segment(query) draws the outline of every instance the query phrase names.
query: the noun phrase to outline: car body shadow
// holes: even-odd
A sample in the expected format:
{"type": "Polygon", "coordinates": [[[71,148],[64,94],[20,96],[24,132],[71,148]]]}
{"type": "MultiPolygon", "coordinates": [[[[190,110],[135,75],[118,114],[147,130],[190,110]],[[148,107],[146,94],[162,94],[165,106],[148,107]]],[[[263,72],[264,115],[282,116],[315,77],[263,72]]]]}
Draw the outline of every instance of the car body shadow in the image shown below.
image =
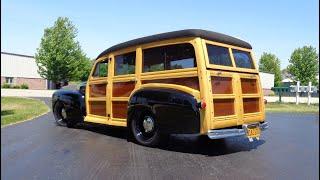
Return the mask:
{"type": "Polygon", "coordinates": [[[265,140],[261,139],[257,141],[249,142],[246,137],[234,137],[222,139],[216,139],[214,140],[210,139],[206,136],[191,137],[187,137],[171,136],[167,146],[160,148],[166,150],[178,152],[207,155],[208,156],[217,156],[236,153],[246,151],[250,151],[265,143],[265,140]]]}
{"type": "MultiPolygon", "coordinates": [[[[206,136],[191,136],[175,135],[171,135],[166,143],[157,148],[163,150],[177,152],[195,154],[200,154],[208,156],[218,156],[236,153],[246,151],[250,151],[257,148],[261,145],[266,141],[261,139],[257,141],[249,142],[247,138],[243,137],[237,137],[222,139],[211,140],[206,136]]],[[[79,128],[86,130],[97,133],[102,134],[113,137],[124,139],[131,142],[136,143],[133,139],[128,133],[127,129],[123,127],[117,127],[101,125],[90,123],[85,123],[79,128]]]]}

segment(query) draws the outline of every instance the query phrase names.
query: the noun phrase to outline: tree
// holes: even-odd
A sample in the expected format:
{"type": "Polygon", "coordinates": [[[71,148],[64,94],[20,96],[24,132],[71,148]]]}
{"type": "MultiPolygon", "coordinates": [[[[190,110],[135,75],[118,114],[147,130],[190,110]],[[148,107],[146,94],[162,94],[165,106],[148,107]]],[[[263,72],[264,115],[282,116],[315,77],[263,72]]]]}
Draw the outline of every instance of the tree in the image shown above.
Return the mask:
{"type": "Polygon", "coordinates": [[[274,54],[264,52],[261,57],[259,61],[259,70],[263,72],[270,73],[274,74],[274,86],[276,87],[281,85],[281,78],[280,61],[274,54]]]}
{"type": "Polygon", "coordinates": [[[316,76],[319,72],[319,67],[318,62],[319,62],[317,53],[316,48],[315,48],[311,46],[304,46],[304,47],[293,50],[295,51],[291,54],[291,58],[289,60],[288,70],[293,76],[294,80],[302,82],[301,83],[301,85],[307,85],[310,80],[315,85],[317,82],[316,76]]]}
{"type": "Polygon", "coordinates": [[[287,79],[285,78],[293,79],[293,75],[289,73],[288,69],[287,68],[283,68],[285,69],[281,70],[281,73],[282,79],[287,79]]]}
{"type": "Polygon", "coordinates": [[[68,18],[64,17],[59,17],[55,22],[53,26],[45,29],[44,34],[41,40],[40,46],[37,50],[35,57],[38,68],[38,72],[40,76],[44,78],[52,81],[59,88],[60,81],[79,80],[86,77],[83,76],[88,72],[88,68],[91,67],[90,61],[82,51],[78,41],[75,40],[77,33],[77,29],[68,18]]]}

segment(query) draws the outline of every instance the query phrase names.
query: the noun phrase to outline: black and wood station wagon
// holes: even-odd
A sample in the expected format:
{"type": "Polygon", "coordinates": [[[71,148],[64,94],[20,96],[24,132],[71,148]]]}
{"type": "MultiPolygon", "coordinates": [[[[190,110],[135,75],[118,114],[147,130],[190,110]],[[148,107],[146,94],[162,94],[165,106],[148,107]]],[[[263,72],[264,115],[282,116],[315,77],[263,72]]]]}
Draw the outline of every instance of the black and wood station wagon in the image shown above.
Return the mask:
{"type": "Polygon", "coordinates": [[[259,140],[262,131],[268,127],[265,117],[263,95],[258,71],[254,59],[251,45],[243,40],[215,32],[195,29],[190,29],[159,34],[136,39],[113,46],[105,50],[97,57],[87,82],[85,88],[79,91],[73,91],[59,90],[54,93],[52,99],[53,113],[58,124],[72,127],[78,123],[87,122],[126,127],[138,143],[148,146],[156,146],[164,135],[173,134],[188,134],[205,135],[212,139],[216,139],[237,136],[246,136],[251,141],[255,139],[259,140]]]}

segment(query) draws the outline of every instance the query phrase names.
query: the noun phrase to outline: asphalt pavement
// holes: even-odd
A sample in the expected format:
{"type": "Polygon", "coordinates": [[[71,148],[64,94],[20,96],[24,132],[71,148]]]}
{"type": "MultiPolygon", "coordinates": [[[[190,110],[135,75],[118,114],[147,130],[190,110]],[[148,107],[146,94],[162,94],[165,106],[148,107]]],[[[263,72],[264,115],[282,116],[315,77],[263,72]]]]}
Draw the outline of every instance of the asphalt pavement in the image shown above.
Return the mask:
{"type": "MultiPolygon", "coordinates": [[[[265,179],[319,179],[319,116],[315,114],[274,113],[265,115],[271,128],[262,133],[261,140],[250,143],[246,138],[240,137],[207,141],[195,138],[177,136],[173,136],[168,140],[168,145],[160,148],[149,148],[127,141],[125,129],[88,124],[78,128],[73,129],[57,126],[54,121],[53,114],[49,113],[33,120],[2,128],[1,133],[1,178],[6,180],[19,179],[129,179],[265,179]]],[[[50,98],[40,98],[48,104],[50,104],[50,98]]]]}

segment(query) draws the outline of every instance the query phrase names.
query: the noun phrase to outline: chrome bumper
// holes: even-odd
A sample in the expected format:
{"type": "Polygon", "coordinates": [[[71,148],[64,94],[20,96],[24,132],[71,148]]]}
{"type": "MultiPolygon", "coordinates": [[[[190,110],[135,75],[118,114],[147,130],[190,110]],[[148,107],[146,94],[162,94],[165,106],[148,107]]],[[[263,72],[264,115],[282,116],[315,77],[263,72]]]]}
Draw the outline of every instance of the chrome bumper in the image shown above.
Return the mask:
{"type": "MultiPolygon", "coordinates": [[[[209,130],[207,134],[210,139],[219,139],[229,137],[242,136],[246,134],[245,129],[243,128],[241,129],[229,129],[213,130],[209,130]]],[[[259,123],[260,130],[263,131],[265,130],[269,127],[267,122],[265,122],[260,124],[259,123]]]]}

